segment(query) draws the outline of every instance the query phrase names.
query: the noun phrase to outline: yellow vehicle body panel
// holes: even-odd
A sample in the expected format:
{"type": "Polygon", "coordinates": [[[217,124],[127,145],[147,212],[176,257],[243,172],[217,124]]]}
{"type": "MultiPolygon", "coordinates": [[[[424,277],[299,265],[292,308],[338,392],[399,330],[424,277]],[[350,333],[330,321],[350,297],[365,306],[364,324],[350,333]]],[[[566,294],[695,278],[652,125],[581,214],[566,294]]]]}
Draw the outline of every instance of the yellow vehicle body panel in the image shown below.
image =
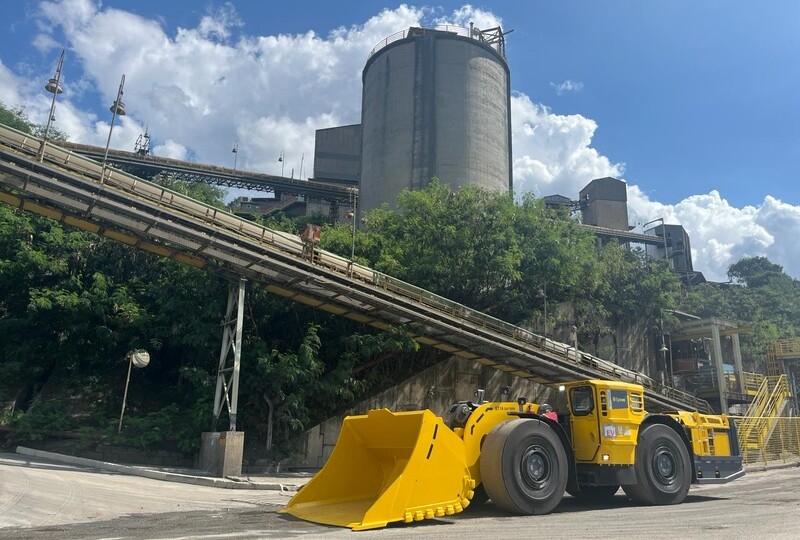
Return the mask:
{"type": "Polygon", "coordinates": [[[469,503],[474,493],[475,482],[471,477],[465,459],[463,442],[458,435],[444,424],[443,420],[429,410],[393,413],[385,408],[363,415],[346,417],[337,443],[325,466],[294,496],[282,511],[308,521],[360,530],[383,527],[392,522],[409,522],[455,514],[462,511],[469,503]]]}
{"type": "Polygon", "coordinates": [[[694,454],[700,456],[729,456],[733,453],[730,437],[730,421],[726,415],[714,415],[702,414],[695,412],[680,411],[668,413],[688,431],[694,454]]]}
{"type": "Polygon", "coordinates": [[[591,380],[566,385],[567,398],[572,415],[570,425],[576,462],[603,465],[633,465],[635,461],[636,448],[640,426],[645,416],[642,386],[614,381],[591,380]],[[591,395],[591,407],[586,399],[591,395]],[[575,403],[575,399],[580,399],[583,403],[575,403]]]}

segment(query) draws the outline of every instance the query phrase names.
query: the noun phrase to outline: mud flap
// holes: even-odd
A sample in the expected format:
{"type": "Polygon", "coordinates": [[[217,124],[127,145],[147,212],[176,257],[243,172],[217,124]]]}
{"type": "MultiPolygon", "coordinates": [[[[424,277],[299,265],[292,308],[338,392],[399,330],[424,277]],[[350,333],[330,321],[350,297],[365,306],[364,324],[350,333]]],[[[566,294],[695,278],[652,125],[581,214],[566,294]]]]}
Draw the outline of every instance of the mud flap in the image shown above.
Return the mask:
{"type": "Polygon", "coordinates": [[[464,510],[473,496],[475,484],[467,468],[463,441],[430,410],[393,413],[386,409],[372,410],[366,415],[346,417],[333,452],[325,465],[289,502],[281,511],[307,521],[362,530],[383,527],[392,522],[409,522],[455,514],[464,510]]]}

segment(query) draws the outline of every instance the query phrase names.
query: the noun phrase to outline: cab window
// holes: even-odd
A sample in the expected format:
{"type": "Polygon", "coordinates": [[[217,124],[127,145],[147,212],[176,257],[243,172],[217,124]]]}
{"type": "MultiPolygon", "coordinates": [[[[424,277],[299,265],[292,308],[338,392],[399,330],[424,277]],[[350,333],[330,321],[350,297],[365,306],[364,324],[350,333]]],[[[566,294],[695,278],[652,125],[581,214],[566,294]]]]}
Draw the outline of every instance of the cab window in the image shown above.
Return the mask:
{"type": "Polygon", "coordinates": [[[594,409],[593,387],[589,386],[578,386],[570,389],[570,401],[572,409],[572,414],[578,416],[582,416],[590,414],[594,409]]]}

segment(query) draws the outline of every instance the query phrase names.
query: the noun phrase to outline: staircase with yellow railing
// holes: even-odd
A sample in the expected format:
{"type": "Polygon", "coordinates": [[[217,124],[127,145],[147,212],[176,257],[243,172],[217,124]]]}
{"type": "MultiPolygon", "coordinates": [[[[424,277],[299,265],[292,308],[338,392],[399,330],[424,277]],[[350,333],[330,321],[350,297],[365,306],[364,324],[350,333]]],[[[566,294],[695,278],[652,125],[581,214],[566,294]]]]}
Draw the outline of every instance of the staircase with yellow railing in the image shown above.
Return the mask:
{"type": "Polygon", "coordinates": [[[777,376],[783,373],[782,363],[785,358],[800,358],[800,338],[779,339],[767,348],[766,354],[767,372],[768,376],[777,376]]]}
{"type": "Polygon", "coordinates": [[[757,396],[766,377],[762,374],[758,373],[742,372],[744,383],[744,394],[748,396],[757,396]]]}
{"type": "Polygon", "coordinates": [[[770,439],[778,418],[782,415],[790,396],[786,375],[769,376],[764,379],[755,398],[749,407],[744,417],[739,420],[738,431],[740,447],[746,463],[756,461],[770,439]]]}

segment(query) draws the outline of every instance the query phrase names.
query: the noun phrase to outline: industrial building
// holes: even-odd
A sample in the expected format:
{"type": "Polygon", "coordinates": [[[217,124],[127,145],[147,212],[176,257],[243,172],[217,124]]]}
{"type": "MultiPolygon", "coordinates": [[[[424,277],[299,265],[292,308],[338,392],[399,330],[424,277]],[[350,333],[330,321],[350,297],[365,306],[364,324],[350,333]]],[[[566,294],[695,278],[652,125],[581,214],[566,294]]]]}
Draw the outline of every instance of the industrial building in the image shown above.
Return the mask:
{"type": "Polygon", "coordinates": [[[315,137],[314,172],[315,179],[327,182],[356,186],[359,184],[361,172],[361,157],[362,135],[361,123],[344,126],[316,130],[315,137]]]}
{"type": "Polygon", "coordinates": [[[491,190],[510,191],[512,186],[510,95],[509,70],[505,55],[504,34],[499,27],[487,30],[447,26],[431,29],[414,27],[385,38],[372,51],[363,70],[362,115],[361,124],[318,130],[316,138],[314,178],[320,181],[345,182],[359,185],[358,215],[385,204],[395,208],[397,197],[402,189],[422,189],[435,177],[456,189],[464,185],[477,185],[491,190]]]}
{"type": "Polygon", "coordinates": [[[611,177],[606,177],[593,180],[582,189],[579,194],[579,204],[583,224],[624,231],[629,230],[627,206],[627,192],[625,182],[611,177]]]}
{"type": "Polygon", "coordinates": [[[546,206],[561,211],[580,211],[582,224],[590,229],[597,235],[599,244],[614,240],[624,244],[638,244],[644,246],[645,252],[654,259],[666,259],[673,270],[680,274],[683,281],[689,284],[695,284],[705,281],[701,273],[693,270],[690,240],[688,234],[682,226],[677,224],[665,224],[662,217],[644,225],[657,224],[644,229],[642,233],[633,232],[634,226],[629,225],[628,216],[626,183],[613,177],[605,177],[592,180],[580,191],[578,201],[562,195],[552,195],[544,197],[546,206]]]}

